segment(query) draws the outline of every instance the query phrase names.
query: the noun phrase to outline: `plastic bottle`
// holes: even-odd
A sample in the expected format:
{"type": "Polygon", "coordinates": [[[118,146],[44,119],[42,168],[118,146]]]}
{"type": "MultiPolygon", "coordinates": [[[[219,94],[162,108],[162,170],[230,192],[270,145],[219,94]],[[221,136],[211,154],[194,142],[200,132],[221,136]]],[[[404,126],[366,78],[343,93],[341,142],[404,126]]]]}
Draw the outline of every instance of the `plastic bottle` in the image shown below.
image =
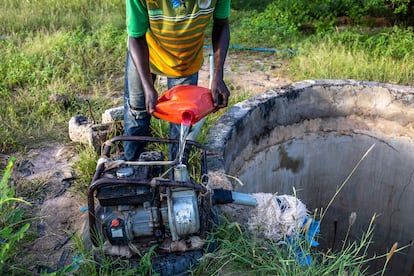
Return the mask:
{"type": "Polygon", "coordinates": [[[196,123],[215,109],[212,98],[211,91],[210,89],[193,85],[178,85],[167,91],[163,95],[159,97],[157,104],[155,108],[154,116],[169,122],[177,124],[192,125],[196,123]]]}

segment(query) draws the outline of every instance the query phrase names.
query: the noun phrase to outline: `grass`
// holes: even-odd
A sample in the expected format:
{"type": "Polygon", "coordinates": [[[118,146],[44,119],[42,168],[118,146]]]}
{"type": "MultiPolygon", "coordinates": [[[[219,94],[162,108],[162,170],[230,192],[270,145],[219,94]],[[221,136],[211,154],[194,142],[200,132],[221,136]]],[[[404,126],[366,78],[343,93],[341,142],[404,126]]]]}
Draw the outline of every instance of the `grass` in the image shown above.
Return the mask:
{"type": "Polygon", "coordinates": [[[26,201],[16,197],[15,196],[14,182],[10,181],[12,167],[14,162],[14,158],[10,158],[6,169],[3,173],[0,183],[0,189],[2,192],[0,196],[0,274],[4,275],[13,272],[14,263],[16,262],[15,257],[19,249],[20,242],[24,237],[30,226],[23,218],[24,211],[19,204],[21,203],[31,205],[26,201]]]}
{"type": "Polygon", "coordinates": [[[61,1],[55,0],[42,0],[22,1],[4,0],[1,5],[0,16],[2,20],[0,27],[0,31],[2,35],[14,35],[18,33],[37,32],[40,30],[45,30],[55,32],[63,29],[70,30],[74,30],[79,28],[93,30],[101,28],[101,26],[109,23],[123,29],[124,23],[124,15],[125,3],[111,0],[103,0],[98,3],[88,0],[65,0],[61,1]]]}
{"type": "Polygon", "coordinates": [[[123,11],[122,6],[112,1],[100,1],[99,5],[91,5],[91,1],[55,1],[41,0],[29,1],[26,6],[22,1],[3,1],[0,7],[0,15],[2,19],[0,27],[0,54],[3,58],[0,64],[0,94],[1,98],[0,117],[3,123],[0,127],[0,132],[3,138],[0,147],[1,153],[35,147],[49,140],[64,142],[69,141],[66,132],[68,119],[76,113],[88,114],[87,99],[91,102],[93,112],[98,113],[120,100],[118,91],[122,91],[122,69],[125,53],[125,37],[123,11]],[[67,95],[68,101],[63,104],[50,100],[50,95],[67,95]]]}
{"type": "Polygon", "coordinates": [[[77,235],[73,235],[72,238],[74,242],[76,249],[73,254],[72,262],[56,273],[56,275],[122,275],[155,275],[153,273],[150,259],[153,255],[154,248],[151,248],[147,254],[141,259],[138,266],[134,268],[130,268],[127,260],[119,258],[109,258],[105,256],[103,251],[99,249],[93,250],[85,246],[84,241],[77,235]]]}
{"type": "Polygon", "coordinates": [[[92,147],[86,146],[79,146],[77,150],[79,153],[79,161],[75,163],[73,168],[76,175],[76,179],[72,189],[78,192],[81,196],[86,198],[85,192],[89,186],[92,181],[93,175],[95,171],[98,158],[98,155],[92,147]]]}
{"type": "Polygon", "coordinates": [[[414,35],[411,28],[405,29],[395,27],[370,35],[362,32],[349,30],[341,32],[336,32],[326,36],[315,39],[315,38],[305,41],[299,49],[300,54],[294,56],[289,66],[289,71],[293,79],[299,80],[304,79],[350,79],[367,80],[388,83],[407,85],[414,85],[414,65],[412,61],[414,57],[414,35]]]}
{"type": "Polygon", "coordinates": [[[312,263],[308,266],[301,265],[294,257],[296,253],[296,247],[288,243],[270,241],[259,238],[250,233],[237,223],[231,223],[228,221],[217,230],[216,236],[220,244],[218,251],[212,254],[206,254],[200,266],[197,270],[193,271],[193,275],[202,275],[202,273],[208,271],[208,275],[235,275],[239,273],[250,275],[342,275],[360,275],[364,273],[366,264],[364,260],[367,258],[365,252],[371,243],[373,226],[371,221],[367,231],[362,236],[361,240],[345,247],[341,252],[324,252],[313,249],[305,240],[301,240],[300,245],[303,248],[312,256],[312,263]]]}

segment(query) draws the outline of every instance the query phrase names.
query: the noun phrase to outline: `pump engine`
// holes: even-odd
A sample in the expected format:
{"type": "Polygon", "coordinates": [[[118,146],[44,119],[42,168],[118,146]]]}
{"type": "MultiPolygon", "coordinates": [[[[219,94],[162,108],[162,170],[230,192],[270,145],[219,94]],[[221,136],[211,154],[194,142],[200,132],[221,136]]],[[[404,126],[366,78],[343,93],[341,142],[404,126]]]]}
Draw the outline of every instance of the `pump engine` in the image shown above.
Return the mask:
{"type": "MultiPolygon", "coordinates": [[[[103,246],[106,255],[115,255],[131,258],[141,256],[154,246],[158,256],[164,256],[171,258],[172,253],[177,257],[193,255],[200,257],[206,245],[207,232],[212,228],[212,200],[211,193],[203,182],[197,183],[189,176],[187,165],[168,160],[159,151],[151,151],[143,152],[138,161],[128,161],[120,160],[116,155],[116,145],[125,140],[146,143],[170,144],[179,143],[176,140],[133,136],[129,137],[119,136],[105,142],[92,182],[88,190],[89,231],[94,246],[103,246]]],[[[200,152],[200,161],[201,175],[207,175],[205,150],[197,142],[187,141],[188,145],[200,152]]],[[[170,274],[175,269],[168,268],[170,274]]],[[[196,258],[190,256],[191,261],[196,258]]]]}

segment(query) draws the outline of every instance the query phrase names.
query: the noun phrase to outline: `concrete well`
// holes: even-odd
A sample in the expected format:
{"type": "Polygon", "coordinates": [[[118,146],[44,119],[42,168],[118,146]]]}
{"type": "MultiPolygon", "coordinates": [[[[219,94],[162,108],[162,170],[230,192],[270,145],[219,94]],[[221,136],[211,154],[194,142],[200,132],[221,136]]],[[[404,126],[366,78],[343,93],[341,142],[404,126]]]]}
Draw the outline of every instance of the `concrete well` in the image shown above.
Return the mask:
{"type": "MultiPolygon", "coordinates": [[[[396,241],[401,246],[412,243],[414,235],[414,87],[348,80],[318,80],[298,82],[288,86],[271,90],[235,105],[210,129],[208,136],[208,167],[210,171],[221,172],[238,177],[245,186],[233,185],[236,191],[249,193],[258,192],[292,194],[294,186],[298,196],[311,211],[325,209],[335,193],[370,147],[375,144],[373,149],[356,169],[327,211],[321,225],[320,249],[340,250],[347,231],[351,212],[356,212],[357,218],[350,232],[351,239],[361,239],[362,231],[366,231],[373,215],[377,214],[370,254],[380,255],[386,253],[396,241]]],[[[400,254],[394,255],[388,267],[391,275],[414,275],[414,247],[409,247],[400,254]]],[[[370,273],[383,269],[385,258],[370,263],[370,273]]]]}

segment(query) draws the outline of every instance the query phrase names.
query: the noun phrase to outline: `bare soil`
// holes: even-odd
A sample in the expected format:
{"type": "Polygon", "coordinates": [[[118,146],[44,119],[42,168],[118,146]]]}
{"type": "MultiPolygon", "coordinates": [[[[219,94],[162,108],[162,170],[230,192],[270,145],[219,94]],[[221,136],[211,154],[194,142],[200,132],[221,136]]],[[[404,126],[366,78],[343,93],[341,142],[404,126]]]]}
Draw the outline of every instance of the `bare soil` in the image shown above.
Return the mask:
{"type": "MultiPolygon", "coordinates": [[[[24,196],[31,197],[32,206],[27,208],[32,217],[31,230],[37,238],[26,245],[21,256],[21,263],[28,267],[28,274],[38,274],[41,268],[52,271],[71,263],[71,255],[70,250],[73,246],[73,242],[67,235],[74,233],[82,233],[87,213],[83,208],[87,205],[86,194],[75,193],[70,186],[74,174],[73,164],[79,160],[73,144],[49,144],[40,148],[32,149],[24,153],[16,153],[12,154],[16,159],[13,176],[18,190],[24,196]]],[[[225,79],[232,94],[243,93],[258,94],[272,88],[285,85],[291,82],[285,75],[283,59],[279,58],[277,54],[248,51],[230,51],[225,66],[225,79]]],[[[199,85],[208,87],[210,75],[208,61],[199,73],[199,85]]],[[[0,168],[4,168],[10,155],[0,154],[0,168]]],[[[118,91],[115,93],[122,97],[122,91],[118,91]]]]}
{"type": "MultiPolygon", "coordinates": [[[[259,94],[269,89],[289,84],[291,81],[286,75],[286,61],[279,57],[277,53],[261,52],[247,50],[242,51],[232,51],[228,54],[224,70],[224,78],[232,94],[242,93],[259,94]]],[[[205,62],[199,74],[199,85],[207,87],[210,76],[209,71],[209,63],[205,62]]]]}
{"type": "Polygon", "coordinates": [[[74,173],[72,166],[78,159],[73,145],[48,145],[38,149],[33,149],[24,154],[19,153],[13,154],[16,158],[13,174],[13,178],[17,186],[17,193],[32,204],[29,206],[22,206],[30,217],[31,223],[30,231],[36,238],[24,246],[21,256],[21,264],[29,269],[29,274],[38,274],[42,268],[46,271],[52,271],[70,263],[71,249],[73,243],[70,239],[70,235],[76,232],[82,233],[86,217],[86,212],[82,210],[86,203],[85,196],[74,192],[70,188],[74,173]],[[62,263],[58,265],[60,258],[62,263]]]}

